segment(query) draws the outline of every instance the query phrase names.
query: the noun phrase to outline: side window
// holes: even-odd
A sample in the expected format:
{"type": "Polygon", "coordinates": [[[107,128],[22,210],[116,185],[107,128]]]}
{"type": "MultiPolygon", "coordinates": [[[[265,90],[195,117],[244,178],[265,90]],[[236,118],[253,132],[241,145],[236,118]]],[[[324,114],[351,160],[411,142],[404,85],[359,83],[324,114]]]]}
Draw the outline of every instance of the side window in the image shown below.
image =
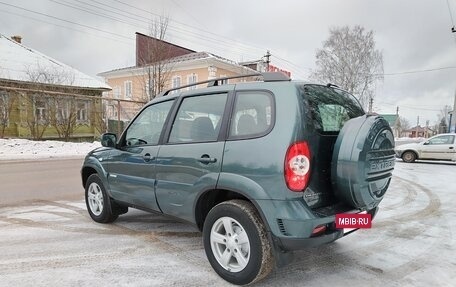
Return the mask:
{"type": "Polygon", "coordinates": [[[217,141],[217,140],[220,129],[227,98],[227,94],[213,94],[211,95],[207,95],[184,98],[174,121],[170,134],[169,143],[182,143],[217,141]]]}
{"type": "Polygon", "coordinates": [[[446,136],[441,136],[434,138],[430,140],[429,139],[429,144],[432,145],[450,144],[453,144],[454,142],[454,136],[452,135],[444,135],[446,136]]]}
{"type": "Polygon", "coordinates": [[[168,114],[172,106],[173,101],[168,101],[149,106],[144,110],[140,114],[129,127],[126,133],[125,142],[125,146],[144,145],[154,145],[158,144],[159,138],[164,124],[168,114]]]}
{"type": "Polygon", "coordinates": [[[264,92],[258,92],[251,91],[247,92],[238,92],[236,95],[235,107],[232,116],[229,138],[250,137],[263,135],[270,129],[273,123],[273,99],[271,94],[264,92]]]}

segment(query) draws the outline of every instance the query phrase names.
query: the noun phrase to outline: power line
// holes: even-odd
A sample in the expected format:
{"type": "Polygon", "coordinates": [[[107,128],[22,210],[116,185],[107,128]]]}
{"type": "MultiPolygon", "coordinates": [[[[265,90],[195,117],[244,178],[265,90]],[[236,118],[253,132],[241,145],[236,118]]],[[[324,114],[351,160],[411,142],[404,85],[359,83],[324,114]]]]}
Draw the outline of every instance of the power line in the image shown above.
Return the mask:
{"type": "Polygon", "coordinates": [[[18,9],[26,11],[31,13],[36,14],[50,18],[69,23],[79,26],[98,31],[104,33],[108,34],[127,39],[131,40],[135,40],[132,38],[122,35],[107,31],[94,27],[93,27],[83,24],[78,23],[64,19],[60,18],[54,16],[39,12],[28,9],[18,6],[2,2],[0,2],[0,4],[12,7],[18,9]]]}
{"type": "Polygon", "coordinates": [[[427,69],[417,70],[400,72],[388,73],[378,74],[374,74],[374,76],[390,76],[401,75],[412,74],[430,72],[443,70],[456,69],[456,66],[449,66],[447,67],[443,67],[427,69]]]}
{"type": "Polygon", "coordinates": [[[205,26],[203,25],[202,25],[200,21],[189,12],[180,5],[177,1],[173,0],[171,0],[173,4],[177,6],[179,8],[186,14],[196,23],[201,26],[205,26]]]}
{"type": "Polygon", "coordinates": [[[0,9],[0,12],[7,14],[13,15],[25,18],[44,23],[58,27],[67,29],[71,30],[88,35],[94,36],[94,37],[107,39],[109,40],[128,45],[133,45],[133,43],[130,43],[126,42],[116,39],[104,36],[93,34],[86,31],[81,30],[66,26],[61,25],[36,18],[20,14],[9,11],[3,10],[0,9]]]}
{"type": "MultiPolygon", "coordinates": [[[[212,43],[219,46],[217,49],[227,50],[227,46],[232,46],[234,47],[232,42],[228,42],[208,37],[199,34],[194,32],[175,27],[171,25],[167,28],[180,34],[191,34],[195,38],[200,39],[204,41],[212,43]],[[225,44],[221,43],[225,42],[225,44]]],[[[111,9],[111,10],[107,10],[105,8],[82,1],[78,0],[74,0],[77,2],[111,13],[137,21],[149,24],[151,22],[140,19],[148,19],[143,16],[126,11],[113,7],[106,6],[111,9]],[[126,15],[122,13],[127,13],[130,15],[134,15],[136,18],[126,15]],[[123,12],[121,13],[112,10],[113,9],[123,12]]],[[[140,27],[146,31],[149,29],[142,25],[135,24],[122,19],[116,18],[110,15],[101,13],[90,9],[85,7],[78,6],[61,3],[61,1],[51,0],[50,1],[60,5],[66,6],[75,9],[106,18],[126,24],[132,26],[136,28],[140,27]]],[[[202,44],[191,40],[175,34],[169,34],[174,38],[180,39],[185,41],[192,42],[199,45],[202,44]]],[[[249,54],[252,51],[242,47],[235,47],[236,49],[240,49],[244,50],[244,54],[248,55],[253,58],[257,58],[257,55],[249,54]]],[[[92,2],[99,3],[100,5],[107,6],[103,3],[93,0],[92,2]]],[[[63,1],[67,3],[67,1],[63,1]]]]}
{"type": "Polygon", "coordinates": [[[436,109],[432,109],[420,108],[412,106],[399,105],[397,104],[378,101],[376,102],[379,104],[381,104],[394,106],[398,106],[402,109],[418,110],[431,111],[439,112],[441,110],[436,109]]]}
{"type": "MultiPolygon", "coordinates": [[[[176,20],[171,19],[170,21],[199,31],[205,33],[221,38],[223,38],[231,42],[236,42],[242,45],[246,46],[250,48],[254,48],[262,51],[263,54],[264,50],[264,47],[259,47],[255,45],[251,44],[244,44],[238,41],[228,37],[214,33],[210,31],[198,28],[176,20]]],[[[152,15],[156,17],[160,17],[161,15],[151,12],[130,4],[119,0],[111,0],[126,6],[142,12],[145,13],[152,15]]]]}
{"type": "Polygon", "coordinates": [[[450,17],[452,24],[453,29],[454,27],[454,22],[453,17],[451,11],[450,5],[448,0],[446,1],[447,3],[448,9],[450,17]]]}

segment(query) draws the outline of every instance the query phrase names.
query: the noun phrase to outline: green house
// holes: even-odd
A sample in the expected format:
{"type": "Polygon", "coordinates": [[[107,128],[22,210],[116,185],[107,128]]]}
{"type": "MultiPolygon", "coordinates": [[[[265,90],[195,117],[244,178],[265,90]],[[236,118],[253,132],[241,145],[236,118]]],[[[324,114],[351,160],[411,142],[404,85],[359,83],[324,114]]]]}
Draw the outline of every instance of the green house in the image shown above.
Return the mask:
{"type": "Polygon", "coordinates": [[[380,114],[389,124],[392,130],[395,137],[401,137],[402,130],[399,115],[397,114],[380,114]]]}
{"type": "Polygon", "coordinates": [[[108,85],[50,57],[21,44],[21,37],[17,36],[10,38],[0,34],[0,138],[24,138],[40,140],[45,139],[59,139],[70,141],[94,140],[105,130],[105,122],[102,104],[102,93],[111,89],[108,85]]]}

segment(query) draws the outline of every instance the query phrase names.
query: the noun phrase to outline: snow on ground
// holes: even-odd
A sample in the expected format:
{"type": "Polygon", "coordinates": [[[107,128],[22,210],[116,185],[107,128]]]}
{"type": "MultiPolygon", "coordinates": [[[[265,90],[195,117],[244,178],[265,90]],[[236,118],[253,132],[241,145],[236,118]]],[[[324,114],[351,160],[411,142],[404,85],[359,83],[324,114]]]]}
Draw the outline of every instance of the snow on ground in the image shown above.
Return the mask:
{"type": "Polygon", "coordinates": [[[56,158],[67,157],[83,157],[90,151],[101,146],[100,142],[86,143],[88,142],[78,143],[55,141],[34,141],[23,139],[0,139],[0,160],[9,160],[24,159],[28,160],[33,159],[56,158]]]}

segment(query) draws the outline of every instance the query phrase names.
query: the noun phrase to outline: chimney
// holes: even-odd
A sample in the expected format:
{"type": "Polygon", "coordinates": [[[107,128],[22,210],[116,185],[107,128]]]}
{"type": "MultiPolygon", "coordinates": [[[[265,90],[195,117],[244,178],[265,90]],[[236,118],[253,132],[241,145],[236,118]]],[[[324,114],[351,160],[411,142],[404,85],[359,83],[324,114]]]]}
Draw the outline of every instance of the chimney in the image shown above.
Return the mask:
{"type": "Polygon", "coordinates": [[[22,38],[22,37],[18,35],[13,35],[15,36],[11,36],[11,39],[15,41],[20,44],[21,44],[22,38]]]}

